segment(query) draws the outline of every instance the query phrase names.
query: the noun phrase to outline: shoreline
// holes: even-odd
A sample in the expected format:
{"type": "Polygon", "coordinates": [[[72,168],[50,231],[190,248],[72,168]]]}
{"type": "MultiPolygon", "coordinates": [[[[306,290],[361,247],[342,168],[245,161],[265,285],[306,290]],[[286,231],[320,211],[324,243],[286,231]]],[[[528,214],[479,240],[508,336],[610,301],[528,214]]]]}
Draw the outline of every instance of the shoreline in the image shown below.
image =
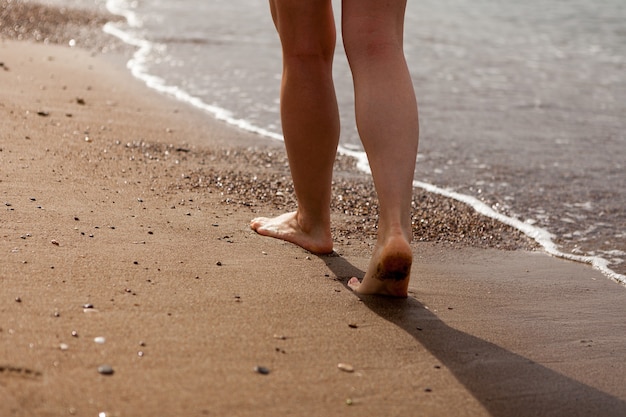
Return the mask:
{"type": "Polygon", "coordinates": [[[287,169],[282,148],[225,125],[141,85],[111,59],[66,47],[0,40],[3,135],[0,153],[2,209],[0,257],[0,390],[2,415],[196,415],[382,415],[553,416],[623,415],[626,410],[625,364],[620,359],[626,356],[626,291],[589,267],[518,248],[525,243],[450,201],[425,194],[417,199],[426,205],[432,238],[446,236],[443,242],[414,242],[415,260],[409,299],[400,302],[356,296],[344,286],[348,278],[364,272],[373,243],[363,207],[372,201],[371,189],[346,158],[338,161],[337,192],[354,197],[334,209],[336,255],[316,257],[290,244],[261,237],[248,230],[247,223],[259,210],[276,212],[291,204],[287,169]],[[99,365],[112,365],[113,375],[98,374],[99,365]],[[338,363],[351,365],[353,373],[336,368],[338,363]],[[495,242],[518,250],[493,249],[495,242]],[[267,376],[254,371],[260,366],[270,370],[267,376]],[[456,212],[457,224],[447,215],[438,212],[456,212]]]}
{"type": "MultiPolygon", "coordinates": [[[[558,258],[590,265],[611,280],[622,285],[626,285],[626,276],[620,273],[622,268],[609,267],[611,261],[596,255],[581,255],[567,252],[556,243],[559,239],[547,230],[495,211],[479,199],[466,194],[462,194],[427,183],[414,180],[414,207],[427,213],[424,217],[417,216],[414,220],[416,240],[484,247],[493,247],[509,250],[519,249],[532,250],[538,249],[558,258]],[[480,219],[475,226],[466,220],[458,222],[458,217],[480,219]],[[453,212],[451,216],[440,215],[447,210],[453,212]],[[428,223],[434,215],[435,228],[428,223]],[[499,222],[499,226],[489,222],[499,222]],[[455,202],[450,205],[446,200],[455,202]]],[[[70,33],[78,27],[80,46],[94,53],[101,53],[107,56],[117,56],[122,55],[121,59],[134,59],[150,43],[129,37],[114,26],[125,17],[112,13],[105,4],[89,9],[58,9],[33,3],[25,3],[10,7],[3,3],[8,13],[8,23],[13,23],[0,28],[2,34],[9,37],[64,44],[77,41],[70,33]],[[25,21],[30,23],[19,26],[25,21]]],[[[159,81],[135,68],[130,68],[135,77],[163,95],[176,99],[198,112],[246,132],[276,139],[270,134],[250,126],[245,121],[233,120],[221,110],[205,104],[176,87],[161,85],[159,81]]],[[[354,213],[349,206],[369,206],[375,203],[370,196],[359,195],[360,200],[348,205],[334,199],[332,208],[341,212],[348,206],[348,211],[354,213]]],[[[343,172],[336,172],[338,195],[342,196],[349,195],[362,185],[345,184],[343,172]]],[[[355,157],[361,174],[368,170],[363,155],[354,155],[353,151],[339,149],[338,159],[355,157]]],[[[363,229],[375,230],[376,222],[371,220],[363,229]]],[[[374,209],[362,214],[372,218],[376,214],[374,209]]],[[[353,162],[347,162],[353,168],[353,162]]],[[[345,166],[338,160],[338,165],[345,166]]]]}

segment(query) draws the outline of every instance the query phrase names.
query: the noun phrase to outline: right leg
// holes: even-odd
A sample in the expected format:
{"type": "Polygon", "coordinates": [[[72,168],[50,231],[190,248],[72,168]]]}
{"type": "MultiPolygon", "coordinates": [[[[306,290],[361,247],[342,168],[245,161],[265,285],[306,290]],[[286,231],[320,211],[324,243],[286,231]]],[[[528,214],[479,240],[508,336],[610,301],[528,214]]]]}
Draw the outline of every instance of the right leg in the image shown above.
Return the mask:
{"type": "Polygon", "coordinates": [[[412,259],[410,243],[412,235],[411,218],[412,185],[418,144],[419,130],[417,105],[412,83],[403,52],[403,29],[406,0],[343,0],[343,40],[354,79],[357,125],[360,136],[368,157],[379,201],[379,218],[377,242],[366,274],[361,283],[355,277],[348,283],[356,292],[366,294],[380,294],[407,297],[412,259]]]}
{"type": "Polygon", "coordinates": [[[332,75],[332,64],[336,39],[334,16],[330,0],[270,0],[272,15],[281,40],[283,56],[283,74],[281,88],[281,117],[286,148],[298,204],[298,211],[271,218],[260,217],[252,220],[250,227],[260,234],[289,241],[315,253],[330,253],[333,247],[330,226],[330,209],[332,170],[339,138],[339,116],[332,75]]]}

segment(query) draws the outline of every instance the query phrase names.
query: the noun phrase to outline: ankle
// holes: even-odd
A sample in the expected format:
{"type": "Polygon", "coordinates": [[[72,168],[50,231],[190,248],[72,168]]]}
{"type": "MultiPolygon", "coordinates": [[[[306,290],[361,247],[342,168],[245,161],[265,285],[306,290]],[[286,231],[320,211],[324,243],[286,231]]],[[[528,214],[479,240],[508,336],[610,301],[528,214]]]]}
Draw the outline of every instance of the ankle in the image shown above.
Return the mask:
{"type": "Polygon", "coordinates": [[[383,227],[379,226],[379,230],[377,236],[378,241],[384,245],[393,240],[401,239],[409,243],[412,241],[412,231],[410,227],[404,227],[398,223],[387,227],[383,227]]]}

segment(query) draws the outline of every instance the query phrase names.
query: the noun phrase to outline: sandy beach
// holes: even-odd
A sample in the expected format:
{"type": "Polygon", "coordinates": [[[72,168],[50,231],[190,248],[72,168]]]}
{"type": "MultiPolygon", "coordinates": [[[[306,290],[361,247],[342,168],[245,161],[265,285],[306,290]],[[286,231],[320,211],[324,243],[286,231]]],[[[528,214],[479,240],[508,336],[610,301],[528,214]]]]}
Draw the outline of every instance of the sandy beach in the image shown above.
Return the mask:
{"type": "Polygon", "coordinates": [[[408,300],[357,297],[345,286],[348,278],[363,275],[373,243],[376,206],[371,185],[346,158],[338,159],[335,194],[345,196],[333,203],[335,254],[316,257],[295,246],[256,235],[247,225],[257,214],[276,214],[295,205],[282,146],[216,122],[200,112],[150,90],[126,73],[121,56],[71,47],[2,39],[0,43],[0,297],[0,416],[9,416],[423,416],[626,416],[626,289],[587,266],[552,258],[541,252],[532,241],[452,200],[416,193],[414,264],[408,300]]]}

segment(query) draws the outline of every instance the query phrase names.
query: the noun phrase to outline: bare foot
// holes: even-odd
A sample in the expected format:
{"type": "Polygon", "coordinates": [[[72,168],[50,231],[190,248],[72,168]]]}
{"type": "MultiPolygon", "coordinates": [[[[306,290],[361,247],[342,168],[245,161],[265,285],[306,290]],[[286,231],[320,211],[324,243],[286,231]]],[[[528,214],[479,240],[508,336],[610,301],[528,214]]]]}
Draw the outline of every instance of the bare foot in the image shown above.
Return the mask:
{"type": "Polygon", "coordinates": [[[361,283],[355,276],[349,280],[348,285],[354,292],[361,294],[374,294],[405,298],[408,294],[408,288],[410,277],[410,271],[412,263],[412,252],[409,244],[403,236],[399,235],[388,239],[384,246],[376,247],[367,272],[361,283]]]}
{"type": "Polygon", "coordinates": [[[274,218],[259,217],[252,220],[250,226],[253,230],[262,235],[284,240],[297,245],[313,253],[320,254],[325,254],[333,252],[333,244],[330,232],[329,227],[309,230],[305,230],[300,224],[297,217],[297,212],[289,212],[274,218]]]}

